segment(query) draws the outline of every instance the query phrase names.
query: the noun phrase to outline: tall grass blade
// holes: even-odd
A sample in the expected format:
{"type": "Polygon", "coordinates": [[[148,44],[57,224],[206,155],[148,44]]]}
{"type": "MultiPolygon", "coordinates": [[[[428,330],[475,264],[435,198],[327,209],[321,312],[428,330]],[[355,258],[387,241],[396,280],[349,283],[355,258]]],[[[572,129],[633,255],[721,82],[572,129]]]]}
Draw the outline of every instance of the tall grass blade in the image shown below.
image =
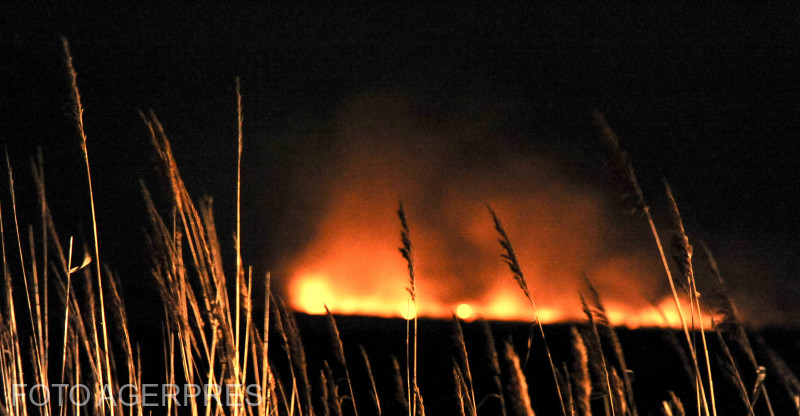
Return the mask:
{"type": "Polygon", "coordinates": [[[401,241],[402,245],[399,249],[403,257],[407,262],[409,277],[409,286],[407,290],[409,294],[412,311],[408,312],[413,315],[413,334],[410,334],[409,323],[408,318],[406,321],[407,325],[406,336],[407,379],[409,410],[411,415],[415,416],[419,407],[415,403],[418,395],[417,376],[417,340],[418,326],[416,300],[416,280],[414,268],[414,257],[410,237],[410,233],[404,208],[401,201],[398,210],[398,214],[401,224],[401,241]]]}
{"type": "Polygon", "coordinates": [[[646,218],[657,247],[670,288],[673,299],[690,352],[694,366],[695,376],[698,381],[698,397],[701,401],[706,415],[711,415],[703,385],[699,377],[700,371],[697,362],[697,355],[692,341],[684,314],[661,240],[648,205],[645,200],[644,195],[636,177],[635,173],[626,153],[621,149],[617,136],[611,129],[602,114],[596,111],[592,114],[594,123],[600,133],[600,138],[609,150],[611,157],[609,170],[613,179],[621,189],[622,199],[632,213],[643,214],[646,218]]]}
{"type": "MultiPolygon", "coordinates": [[[[528,286],[510,240],[498,217],[491,207],[487,206],[494,222],[495,228],[500,237],[499,242],[504,251],[501,256],[510,269],[512,276],[528,299],[532,307],[534,314],[534,320],[539,329],[548,359],[562,412],[563,416],[567,416],[562,393],[556,370],[539,315],[533,298],[528,288],[528,286]]],[[[528,350],[526,354],[526,365],[529,356],[532,344],[532,332],[528,339],[528,350]]]]}

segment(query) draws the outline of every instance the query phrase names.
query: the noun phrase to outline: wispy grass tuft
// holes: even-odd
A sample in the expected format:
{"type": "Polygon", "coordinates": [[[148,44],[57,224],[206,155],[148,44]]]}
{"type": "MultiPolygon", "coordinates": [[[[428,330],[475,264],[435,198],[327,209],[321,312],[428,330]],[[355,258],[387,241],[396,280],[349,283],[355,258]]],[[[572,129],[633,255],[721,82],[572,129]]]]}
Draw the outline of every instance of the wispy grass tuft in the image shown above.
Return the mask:
{"type": "Polygon", "coordinates": [[[418,410],[421,406],[416,405],[416,400],[419,395],[417,381],[417,350],[418,324],[416,296],[416,280],[414,268],[414,259],[410,237],[410,233],[403,204],[400,202],[398,210],[398,215],[401,225],[401,241],[402,245],[399,249],[408,266],[409,284],[407,291],[410,297],[409,315],[413,315],[413,335],[409,327],[410,319],[406,319],[406,369],[408,392],[409,414],[415,416],[418,410]]]}
{"type": "Polygon", "coordinates": [[[589,290],[590,300],[590,305],[595,319],[593,320],[599,325],[599,329],[605,336],[608,341],[611,345],[611,349],[614,354],[614,358],[622,374],[622,379],[625,390],[625,398],[632,416],[636,416],[638,413],[634,396],[632,383],[630,375],[632,372],[629,368],[625,359],[624,353],[616,331],[611,325],[606,310],[599,293],[587,275],[583,276],[589,290]]]}
{"type": "MultiPolygon", "coordinates": [[[[706,364],[708,389],[711,402],[711,410],[714,416],[717,414],[715,393],[710,360],[703,319],[702,306],[699,300],[700,295],[697,291],[692,261],[693,249],[685,232],[684,225],[673,194],[668,182],[664,181],[667,197],[669,202],[670,222],[672,233],[671,244],[673,252],[673,260],[686,281],[688,291],[693,310],[696,310],[699,318],[700,334],[706,364]]],[[[698,383],[703,384],[696,356],[694,356],[695,366],[698,372],[698,383]]],[[[693,351],[698,350],[694,346],[693,351]]],[[[694,318],[694,312],[691,317],[694,318]]]]}
{"type": "Polygon", "coordinates": [[[457,316],[453,313],[453,323],[455,339],[455,345],[458,358],[455,365],[459,373],[463,375],[462,379],[465,387],[462,393],[466,395],[467,399],[468,414],[473,415],[477,414],[477,403],[475,399],[474,386],[466,345],[460,322],[457,316]]]}
{"type": "MultiPolygon", "coordinates": [[[[495,228],[500,237],[499,242],[504,251],[501,255],[505,263],[509,266],[512,276],[528,299],[532,307],[534,314],[534,324],[538,326],[549,362],[563,416],[568,416],[564,403],[564,399],[558,378],[556,366],[554,364],[539,315],[533,298],[530,292],[526,281],[512,245],[504,228],[498,217],[491,207],[487,206],[494,222],[495,228]]],[[[526,354],[525,365],[527,364],[532,346],[532,337],[533,333],[531,332],[528,338],[528,346],[526,354]]]]}
{"type": "Polygon", "coordinates": [[[620,187],[622,198],[629,210],[633,213],[644,215],[651,229],[671,291],[673,299],[693,362],[698,387],[697,391],[698,401],[702,402],[706,415],[711,415],[700,372],[697,362],[697,356],[672,275],[661,240],[651,213],[633,168],[626,153],[621,148],[617,136],[609,126],[604,116],[600,113],[595,111],[592,115],[593,121],[599,131],[601,140],[607,147],[610,155],[609,172],[620,187]]]}
{"type": "Polygon", "coordinates": [[[382,415],[380,399],[378,395],[374,376],[372,370],[371,364],[368,356],[366,350],[363,345],[359,345],[360,351],[364,361],[369,381],[370,382],[369,389],[370,396],[375,406],[377,415],[380,416],[382,415]]]}
{"type": "Polygon", "coordinates": [[[589,359],[587,350],[583,338],[576,327],[572,325],[570,332],[572,340],[571,344],[572,360],[571,371],[568,373],[570,377],[576,415],[581,416],[591,416],[591,401],[592,386],[589,371],[589,359]]]}
{"type": "Polygon", "coordinates": [[[358,416],[358,412],[356,404],[355,397],[345,355],[342,341],[333,315],[325,304],[326,315],[328,319],[328,323],[331,334],[332,348],[336,359],[340,367],[343,369],[350,394],[349,398],[352,404],[352,407],[355,415],[358,416]]]}
{"type": "Polygon", "coordinates": [[[534,416],[535,414],[532,408],[527,382],[525,376],[521,367],[519,358],[510,342],[504,343],[504,359],[508,373],[508,378],[505,390],[507,397],[506,403],[511,414],[515,416],[534,416]]]}
{"type": "Polygon", "coordinates": [[[501,377],[502,372],[500,367],[499,358],[491,328],[488,322],[484,320],[480,320],[479,323],[483,333],[485,344],[485,350],[487,355],[488,367],[492,380],[495,391],[493,394],[499,402],[500,412],[500,416],[507,416],[506,407],[503,387],[501,377]]]}

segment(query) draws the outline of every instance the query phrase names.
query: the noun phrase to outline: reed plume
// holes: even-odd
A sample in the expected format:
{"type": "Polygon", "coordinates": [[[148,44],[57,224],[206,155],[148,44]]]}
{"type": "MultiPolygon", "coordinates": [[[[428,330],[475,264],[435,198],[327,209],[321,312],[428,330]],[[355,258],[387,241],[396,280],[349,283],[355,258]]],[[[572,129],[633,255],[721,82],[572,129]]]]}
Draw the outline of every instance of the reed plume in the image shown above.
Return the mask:
{"type": "Polygon", "coordinates": [[[402,246],[398,249],[407,263],[409,278],[409,285],[406,290],[409,294],[413,316],[413,335],[411,334],[410,323],[409,319],[406,320],[406,361],[409,410],[411,415],[415,416],[417,411],[418,407],[415,403],[418,389],[417,382],[417,340],[418,326],[416,300],[416,282],[414,268],[414,259],[410,237],[410,233],[404,208],[401,201],[398,210],[398,214],[401,224],[401,240],[402,246]]]}
{"type": "MultiPolygon", "coordinates": [[[[758,399],[762,397],[766,391],[765,387],[766,375],[766,368],[762,366],[757,369],[756,374],[756,380],[753,389],[751,393],[751,407],[755,407],[758,399]]],[[[771,410],[769,414],[773,414],[771,410]]]]}
{"type": "Polygon", "coordinates": [[[575,416],[576,412],[575,407],[576,409],[575,401],[573,393],[572,381],[570,376],[570,372],[566,362],[562,363],[562,369],[558,372],[559,380],[561,384],[562,391],[565,392],[564,406],[565,406],[568,415],[575,416]]]}
{"type": "MultiPolygon", "coordinates": [[[[730,364],[733,375],[736,379],[734,384],[741,385],[736,388],[745,389],[744,397],[747,397],[743,372],[735,362],[722,335],[725,334],[738,348],[746,356],[749,369],[755,378],[753,383],[757,382],[759,369],[763,367],[759,364],[745,328],[743,324],[738,317],[738,312],[711,250],[705,242],[701,240],[700,244],[706,256],[710,273],[714,276],[716,285],[715,293],[711,297],[711,301],[715,308],[715,312],[720,318],[719,323],[714,322],[722,345],[726,351],[726,356],[731,355],[727,360],[730,364]]],[[[768,409],[772,409],[771,399],[764,388],[763,396],[768,409]]],[[[747,405],[748,409],[752,412],[755,397],[751,397],[747,405]]]]}
{"type": "Polygon", "coordinates": [[[368,377],[370,383],[369,388],[370,396],[372,399],[376,409],[378,416],[382,414],[381,408],[380,399],[377,393],[377,389],[370,362],[369,358],[367,354],[366,350],[363,345],[359,345],[360,351],[363,358],[368,377]]]}
{"type": "Polygon", "coordinates": [[[624,207],[632,214],[644,214],[649,212],[650,208],[645,201],[644,195],[637,178],[633,167],[626,152],[622,150],[617,137],[608,124],[604,116],[600,112],[594,111],[592,115],[592,120],[599,131],[601,140],[609,150],[610,158],[607,163],[607,171],[610,181],[619,188],[622,202],[624,207]]]}
{"type": "Polygon", "coordinates": [[[718,341],[725,357],[724,359],[718,356],[720,362],[720,366],[728,377],[731,382],[736,388],[739,397],[747,409],[749,415],[754,416],[754,413],[748,393],[738,368],[731,352],[719,328],[715,327],[715,332],[717,335],[718,341]]]}
{"type": "Polygon", "coordinates": [[[617,405],[615,403],[615,398],[612,391],[611,378],[604,353],[603,352],[601,340],[597,328],[594,313],[581,294],[580,298],[583,306],[583,310],[589,323],[585,340],[587,345],[592,371],[598,386],[597,391],[605,390],[603,395],[608,402],[608,407],[610,407],[612,416],[616,414],[617,405]]]}
{"type": "Polygon", "coordinates": [[[298,375],[300,389],[304,396],[305,400],[305,405],[308,415],[313,415],[311,383],[309,381],[307,372],[308,368],[305,352],[299,330],[293,315],[289,312],[281,302],[278,302],[279,307],[285,311],[282,315],[284,327],[288,336],[290,348],[292,352],[292,357],[294,361],[295,370],[298,375]]]}
{"type": "Polygon", "coordinates": [[[416,402],[417,406],[416,409],[417,413],[421,416],[425,416],[426,413],[424,404],[423,397],[418,387],[417,386],[415,390],[416,402]]]}
{"type": "MultiPolygon", "coordinates": [[[[241,165],[243,145],[243,134],[242,130],[243,124],[242,97],[241,92],[240,77],[235,77],[235,89],[237,113],[237,172],[236,195],[236,227],[235,236],[236,264],[235,287],[235,323],[233,327],[234,339],[234,358],[236,365],[233,366],[234,370],[234,375],[237,385],[243,384],[243,378],[240,374],[241,368],[241,363],[239,355],[241,348],[240,340],[241,308],[240,304],[242,297],[240,280],[243,280],[244,271],[242,266],[241,249],[241,165]]],[[[246,325],[246,332],[250,327],[246,325]]],[[[245,350],[247,346],[245,341],[245,350]]]]}
{"type": "Polygon", "coordinates": [[[334,357],[335,357],[339,365],[344,371],[350,395],[350,398],[355,416],[358,416],[358,412],[351,380],[344,352],[344,350],[339,331],[334,318],[326,304],[325,306],[326,314],[328,319],[328,323],[331,334],[331,339],[333,346],[334,357]]]}
{"type": "Polygon", "coordinates": [[[498,353],[495,344],[495,340],[490,326],[488,322],[484,320],[479,321],[484,336],[485,346],[485,350],[487,354],[488,361],[488,365],[496,393],[500,406],[500,416],[506,416],[506,409],[504,391],[501,379],[501,371],[498,353]]]}
{"type": "Polygon", "coordinates": [[[532,408],[526,379],[521,367],[519,358],[510,342],[506,342],[504,346],[504,359],[506,367],[508,370],[508,378],[505,390],[508,399],[506,403],[511,413],[515,416],[534,416],[535,414],[532,408]]]}
{"type": "Polygon", "coordinates": [[[453,369],[454,383],[455,383],[458,408],[458,416],[466,416],[466,410],[468,407],[465,403],[465,396],[469,397],[468,396],[463,387],[463,379],[460,371],[457,364],[454,364],[453,369]]]}
{"type": "Polygon", "coordinates": [[[572,341],[571,345],[572,359],[572,363],[571,370],[568,374],[570,375],[573,392],[576,414],[580,416],[591,416],[591,405],[590,401],[592,389],[588,363],[588,353],[583,338],[576,327],[572,326],[570,330],[572,341]]]}
{"type": "Polygon", "coordinates": [[[469,414],[473,415],[477,413],[475,396],[474,391],[474,386],[465,342],[461,325],[457,316],[452,314],[455,339],[455,345],[457,352],[458,359],[455,364],[460,373],[463,374],[463,380],[465,388],[465,393],[468,398],[469,414]]]}
{"type": "Polygon", "coordinates": [[[697,356],[675,285],[667,260],[665,252],[648,204],[647,204],[635,173],[626,153],[621,149],[617,136],[609,126],[605,118],[601,113],[594,111],[592,117],[594,123],[600,134],[600,138],[609,150],[610,158],[610,174],[618,183],[622,192],[622,197],[631,212],[644,214],[651,229],[670,288],[674,303],[679,316],[688,347],[695,367],[695,374],[699,388],[697,393],[703,404],[706,415],[711,415],[708,405],[704,387],[702,382],[699,378],[700,371],[697,362],[697,356]]]}
{"type": "Polygon", "coordinates": [[[332,416],[342,416],[341,402],[338,391],[338,387],[336,384],[333,373],[327,361],[323,361],[323,372],[325,376],[326,385],[322,386],[323,389],[327,389],[327,407],[332,412],[332,416]]]}
{"type": "Polygon", "coordinates": [[[330,397],[330,392],[328,378],[324,368],[320,370],[320,387],[321,395],[320,400],[322,411],[322,416],[330,416],[331,412],[330,397]]]}
{"type": "MultiPolygon", "coordinates": [[[[671,245],[673,252],[673,260],[684,277],[690,294],[690,300],[699,317],[700,331],[700,337],[702,341],[706,365],[708,388],[713,416],[717,415],[715,393],[710,360],[703,319],[702,306],[699,301],[700,295],[697,291],[692,262],[693,250],[685,231],[682,219],[669,183],[664,180],[670,211],[670,223],[672,231],[671,245]]],[[[698,382],[702,384],[699,367],[696,355],[694,361],[697,372],[698,382]]]]}
{"type": "Polygon", "coordinates": [[[632,382],[630,376],[632,372],[627,365],[620,340],[614,327],[611,326],[606,310],[600,297],[599,293],[587,275],[583,276],[589,290],[591,304],[595,317],[595,321],[599,324],[599,328],[604,334],[607,340],[610,342],[615,359],[622,373],[622,379],[625,389],[625,394],[632,416],[637,416],[638,413],[634,398],[632,382]]]}
{"type": "MultiPolygon", "coordinates": [[[[87,137],[85,131],[83,119],[83,108],[77,82],[77,74],[73,65],[73,59],[70,52],[69,44],[66,38],[62,37],[62,43],[68,74],[70,78],[73,104],[72,108],[77,130],[81,139],[80,144],[85,164],[87,179],[92,221],[93,240],[94,246],[95,270],[99,293],[101,323],[103,330],[103,350],[108,352],[108,337],[105,310],[105,305],[101,269],[101,262],[99,252],[99,243],[96,214],[92,181],[87,146],[87,137]]],[[[109,385],[112,383],[111,370],[110,362],[108,358],[108,354],[105,354],[105,379],[109,385]]]]}
{"type": "Polygon", "coordinates": [[[468,386],[468,382],[461,369],[459,364],[454,360],[453,367],[454,378],[456,385],[456,390],[460,412],[465,416],[477,416],[477,412],[475,404],[472,399],[470,389],[468,386]]]}
{"type": "Polygon", "coordinates": [[[626,415],[629,411],[625,394],[624,385],[616,369],[612,366],[610,374],[610,387],[614,406],[616,406],[614,414],[626,415]]]}
{"type": "Polygon", "coordinates": [[[404,414],[410,412],[409,407],[409,402],[407,398],[406,393],[407,389],[404,383],[399,362],[396,356],[391,355],[392,366],[395,389],[395,401],[405,410],[404,414]]]}
{"type": "Polygon", "coordinates": [[[733,340],[745,354],[753,370],[759,367],[752,347],[743,324],[738,317],[738,313],[735,305],[717,264],[716,260],[707,244],[701,240],[700,245],[706,255],[710,272],[715,279],[716,287],[716,292],[712,299],[715,304],[715,315],[720,317],[717,326],[722,333],[731,336],[733,340]]]}
{"type": "Polygon", "coordinates": [[[671,390],[669,393],[669,400],[663,401],[663,408],[665,415],[670,416],[685,416],[685,411],[682,403],[678,397],[671,390]]]}
{"type": "MultiPolygon", "coordinates": [[[[546,338],[541,321],[538,314],[534,300],[531,294],[509,238],[498,217],[491,207],[487,206],[492,217],[496,230],[500,237],[499,242],[504,251],[501,257],[508,266],[512,274],[512,276],[528,299],[532,307],[534,314],[534,323],[538,326],[548,359],[562,412],[563,416],[567,416],[567,412],[564,405],[564,401],[557,373],[546,338]]],[[[526,354],[525,365],[527,364],[532,346],[532,338],[533,332],[531,331],[528,338],[528,346],[526,354]]]]}

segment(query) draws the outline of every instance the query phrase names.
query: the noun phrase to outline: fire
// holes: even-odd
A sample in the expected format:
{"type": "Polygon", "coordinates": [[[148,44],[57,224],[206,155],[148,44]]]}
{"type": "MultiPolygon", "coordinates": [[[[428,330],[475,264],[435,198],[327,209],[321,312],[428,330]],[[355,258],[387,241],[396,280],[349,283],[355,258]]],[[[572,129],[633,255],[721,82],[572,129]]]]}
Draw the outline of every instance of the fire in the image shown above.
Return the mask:
{"type": "Polygon", "coordinates": [[[325,306],[328,305],[334,308],[335,300],[329,286],[327,279],[323,276],[310,276],[302,279],[298,283],[298,294],[299,308],[304,311],[311,314],[320,314],[325,313],[325,306]]]}
{"type": "MultiPolygon", "coordinates": [[[[293,306],[296,310],[310,314],[325,314],[327,306],[333,313],[351,315],[363,315],[412,319],[416,316],[445,319],[449,318],[454,314],[459,318],[468,322],[478,319],[530,322],[537,316],[544,324],[581,321],[587,319],[580,309],[568,307],[538,307],[535,315],[530,304],[519,289],[510,284],[498,283],[499,290],[491,291],[487,296],[446,304],[440,303],[424,294],[419,294],[416,306],[404,290],[390,295],[386,292],[381,295],[361,290],[356,286],[337,284],[325,273],[307,273],[294,278],[291,288],[293,306]]],[[[611,301],[605,305],[607,316],[611,324],[617,326],[623,325],[631,328],[644,327],[681,327],[681,321],[672,296],[666,296],[656,305],[648,305],[641,307],[630,307],[623,303],[611,301]]],[[[693,311],[687,299],[682,296],[681,305],[687,326],[699,329],[701,320],[697,311],[693,311]]],[[[702,319],[704,328],[711,329],[711,316],[704,309],[702,319]]]]}
{"type": "Polygon", "coordinates": [[[417,312],[416,308],[412,303],[411,305],[410,300],[408,304],[406,307],[402,312],[402,318],[406,320],[410,320],[415,318],[416,316],[417,318],[417,312]]]}
{"type": "MultiPolygon", "coordinates": [[[[436,240],[419,231],[414,236],[415,264],[417,268],[416,304],[412,302],[408,293],[409,283],[407,266],[397,250],[398,242],[376,236],[371,227],[359,226],[350,229],[344,228],[342,223],[333,220],[330,232],[324,232],[298,264],[302,266],[292,279],[289,287],[291,304],[296,310],[311,314],[324,314],[326,305],[333,313],[411,319],[415,316],[448,319],[454,314],[467,322],[477,319],[523,321],[530,322],[537,316],[544,323],[572,322],[586,320],[577,293],[587,290],[577,278],[571,279],[561,272],[556,279],[532,278],[527,282],[536,302],[536,313],[500,259],[492,259],[499,251],[487,257],[487,261],[495,260],[496,267],[482,267],[490,274],[482,279],[459,279],[441,271],[441,260],[431,258],[424,253],[435,250],[436,240]],[[474,290],[464,290],[464,284],[479,284],[474,290]],[[549,284],[557,279],[556,285],[549,284]]],[[[680,318],[671,296],[666,296],[654,306],[641,296],[631,296],[628,285],[641,289],[632,272],[626,271],[631,265],[626,259],[612,259],[595,268],[594,276],[612,296],[603,293],[608,320],[614,325],[625,325],[630,327],[681,326],[680,318]]],[[[692,309],[686,299],[682,299],[683,312],[687,325],[699,328],[700,318],[692,309]]],[[[397,234],[396,225],[389,221],[369,224],[387,235],[397,234]]],[[[493,234],[473,231],[473,237],[487,239],[486,246],[497,244],[493,234]]],[[[711,328],[710,316],[703,315],[704,328],[711,328]]],[[[525,261],[532,258],[520,254],[525,261]]],[[[491,230],[491,223],[485,226],[491,230]]]]}
{"type": "MultiPolygon", "coordinates": [[[[405,293],[387,298],[366,293],[359,293],[342,290],[341,286],[331,285],[325,274],[306,274],[295,279],[292,288],[292,306],[299,311],[310,314],[324,314],[326,305],[332,312],[339,314],[360,315],[413,319],[417,313],[423,317],[446,319],[454,314],[459,318],[468,322],[477,319],[499,320],[529,322],[534,318],[534,311],[523,295],[504,290],[498,291],[483,299],[474,299],[449,305],[419,298],[416,307],[405,293]]],[[[666,296],[656,305],[648,305],[644,307],[632,308],[621,303],[611,302],[605,305],[607,316],[612,325],[618,326],[623,325],[631,328],[644,327],[681,327],[680,316],[675,306],[672,296],[666,296]]],[[[544,323],[576,322],[586,319],[580,310],[552,307],[541,307],[537,309],[538,318],[544,323]]],[[[700,328],[700,317],[695,310],[694,315],[687,299],[681,298],[683,313],[689,327],[700,328]]],[[[706,329],[711,328],[711,316],[703,309],[702,323],[706,329]]]]}
{"type": "Polygon", "coordinates": [[[379,96],[350,102],[333,128],[336,141],[331,159],[320,164],[314,177],[325,177],[325,183],[309,199],[319,210],[313,236],[287,266],[289,300],[294,309],[313,314],[323,313],[326,304],[333,313],[410,318],[414,316],[448,318],[530,321],[536,316],[544,323],[585,320],[578,294],[586,289],[582,274],[590,277],[604,298],[611,323],[633,326],[680,326],[675,306],[661,301],[656,309],[645,299],[660,299],[665,293],[665,280],[655,247],[635,219],[623,216],[616,197],[579,174],[573,165],[552,155],[537,155],[504,149],[501,142],[482,145],[491,131],[462,119],[435,124],[422,120],[402,102],[379,96]],[[503,222],[526,277],[527,284],[536,303],[536,313],[500,258],[502,251],[485,203],[489,203],[503,222]],[[409,301],[409,276],[406,264],[398,251],[400,227],[396,212],[401,197],[407,210],[416,274],[416,304],[409,301]]]}
{"type": "Polygon", "coordinates": [[[456,309],[456,314],[460,319],[470,321],[474,318],[474,313],[471,306],[466,303],[461,303],[456,309]]]}
{"type": "MultiPolygon", "coordinates": [[[[465,281],[437,271],[441,261],[421,254],[433,249],[435,240],[419,232],[415,235],[420,244],[415,246],[415,263],[417,267],[416,304],[412,302],[408,293],[409,282],[407,266],[397,250],[397,244],[389,239],[377,238],[368,226],[347,230],[337,226],[312,245],[308,255],[297,262],[304,266],[293,276],[289,287],[291,304],[296,310],[311,314],[324,314],[326,305],[333,313],[411,319],[415,316],[448,319],[454,314],[467,322],[476,319],[523,321],[531,322],[536,316],[544,323],[570,322],[586,320],[577,293],[585,288],[576,280],[559,273],[556,286],[548,284],[551,279],[532,279],[528,283],[534,298],[538,300],[536,312],[500,260],[495,259],[496,267],[484,267],[493,274],[481,279],[469,279],[464,283],[481,284],[473,290],[466,290],[459,284],[465,281]],[[568,284],[569,291],[562,290],[568,284]]],[[[626,292],[628,283],[638,287],[632,273],[626,273],[626,261],[614,259],[595,269],[595,277],[615,294],[628,295],[608,298],[605,305],[608,319],[612,324],[632,327],[653,326],[681,327],[680,319],[671,296],[665,297],[655,306],[626,292]],[[621,287],[618,293],[607,282],[618,283],[621,287]]],[[[388,235],[398,233],[391,222],[370,224],[388,235]]],[[[691,309],[684,298],[683,311],[688,326],[694,321],[699,327],[699,316],[692,318],[691,309]]],[[[476,233],[477,238],[487,238],[487,244],[496,243],[492,233],[476,233]]],[[[705,328],[710,328],[710,316],[703,316],[705,328]]]]}

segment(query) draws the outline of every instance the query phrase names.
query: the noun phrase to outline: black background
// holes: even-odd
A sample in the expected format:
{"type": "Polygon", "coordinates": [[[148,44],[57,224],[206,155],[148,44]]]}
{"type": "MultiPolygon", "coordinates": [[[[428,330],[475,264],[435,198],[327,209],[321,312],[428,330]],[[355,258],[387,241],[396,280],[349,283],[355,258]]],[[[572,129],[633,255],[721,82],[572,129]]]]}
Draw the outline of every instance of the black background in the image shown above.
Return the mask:
{"type": "Polygon", "coordinates": [[[160,181],[155,159],[137,110],[154,110],[165,126],[191,193],[214,195],[224,247],[232,247],[236,151],[235,76],[241,76],[244,96],[243,255],[259,274],[272,269],[278,282],[286,271],[281,259],[296,253],[311,236],[319,213],[314,201],[304,200],[302,188],[315,180],[312,171],[331,145],[330,126],[341,106],[364,93],[409,95],[420,113],[429,118],[493,116],[493,126],[508,145],[525,150],[546,147],[594,155],[589,160],[602,163],[587,114],[594,108],[604,112],[633,159],[646,192],[656,208],[663,205],[661,177],[671,180],[691,234],[710,241],[734,287],[769,286],[773,295],[761,301],[792,310],[798,295],[798,155],[798,10],[787,1],[744,7],[663,5],[609,6],[591,3],[554,6],[517,3],[502,7],[457,5],[345,7],[325,3],[306,8],[209,4],[106,6],[91,2],[80,6],[2,6],[0,20],[0,132],[17,174],[22,217],[33,200],[27,167],[38,146],[43,149],[49,198],[65,242],[70,234],[84,242],[90,234],[87,194],[78,138],[70,114],[70,98],[59,35],[69,38],[83,100],[104,260],[121,275],[126,291],[144,295],[152,291],[140,180],[157,191],[160,181]],[[555,132],[548,143],[531,142],[528,137],[540,131],[555,132]]]}

